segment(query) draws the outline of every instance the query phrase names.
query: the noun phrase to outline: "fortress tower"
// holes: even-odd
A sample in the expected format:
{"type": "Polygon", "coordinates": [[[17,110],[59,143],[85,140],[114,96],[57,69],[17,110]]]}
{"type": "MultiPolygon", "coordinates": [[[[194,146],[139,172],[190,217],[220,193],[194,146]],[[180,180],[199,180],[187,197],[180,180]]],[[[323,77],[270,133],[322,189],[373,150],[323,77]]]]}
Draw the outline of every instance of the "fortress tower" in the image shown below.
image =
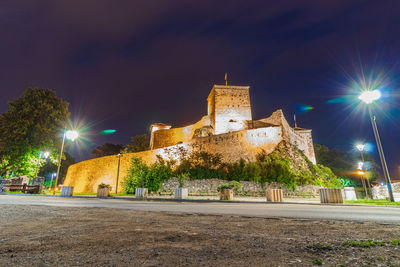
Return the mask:
{"type": "Polygon", "coordinates": [[[207,99],[208,103],[208,114],[213,131],[213,134],[220,134],[229,132],[242,130],[246,128],[246,121],[251,121],[252,117],[250,99],[249,90],[249,86],[234,86],[214,85],[207,99]]]}

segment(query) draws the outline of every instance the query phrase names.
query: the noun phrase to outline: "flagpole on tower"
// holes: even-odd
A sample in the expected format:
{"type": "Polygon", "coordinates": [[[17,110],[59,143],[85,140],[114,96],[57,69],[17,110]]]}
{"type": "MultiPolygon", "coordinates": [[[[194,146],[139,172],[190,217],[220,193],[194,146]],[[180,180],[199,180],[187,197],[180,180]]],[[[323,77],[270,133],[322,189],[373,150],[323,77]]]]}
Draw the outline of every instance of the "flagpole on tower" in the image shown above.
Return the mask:
{"type": "Polygon", "coordinates": [[[228,73],[225,73],[225,77],[226,87],[228,85],[227,74],[228,73]]]}

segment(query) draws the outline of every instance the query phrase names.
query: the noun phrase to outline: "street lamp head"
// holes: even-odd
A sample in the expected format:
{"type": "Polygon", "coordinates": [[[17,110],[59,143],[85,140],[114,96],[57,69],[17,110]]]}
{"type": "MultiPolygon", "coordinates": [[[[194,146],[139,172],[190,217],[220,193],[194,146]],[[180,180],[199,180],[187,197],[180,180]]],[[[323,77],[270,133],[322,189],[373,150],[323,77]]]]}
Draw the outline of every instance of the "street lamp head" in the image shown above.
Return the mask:
{"type": "Polygon", "coordinates": [[[381,96],[381,92],[378,90],[374,90],[372,91],[364,91],[364,92],[360,94],[358,98],[364,102],[364,103],[369,104],[376,100],[378,100],[381,96]]]}
{"type": "Polygon", "coordinates": [[[365,144],[357,144],[356,147],[359,151],[363,151],[365,147],[365,144]]]}
{"type": "Polygon", "coordinates": [[[50,153],[50,152],[47,151],[43,153],[44,158],[48,159],[47,158],[49,157],[50,153]]]}
{"type": "Polygon", "coordinates": [[[73,130],[67,130],[65,134],[66,138],[72,141],[73,141],[78,138],[79,135],[77,131],[73,130]]]}

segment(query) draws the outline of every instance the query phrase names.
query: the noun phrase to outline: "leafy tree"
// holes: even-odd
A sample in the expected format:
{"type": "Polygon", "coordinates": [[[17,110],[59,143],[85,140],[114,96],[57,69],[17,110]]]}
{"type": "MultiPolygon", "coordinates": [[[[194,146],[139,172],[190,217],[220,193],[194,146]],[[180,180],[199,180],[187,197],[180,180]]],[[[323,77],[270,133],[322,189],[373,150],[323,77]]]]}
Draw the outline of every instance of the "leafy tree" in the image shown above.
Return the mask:
{"type": "MultiPolygon", "coordinates": [[[[59,181],[57,181],[61,184],[64,179],[65,179],[67,172],[69,166],[76,163],[75,158],[71,156],[68,152],[63,152],[63,158],[62,163],[60,168],[59,181]]],[[[40,168],[39,175],[40,176],[44,177],[49,176],[53,173],[56,173],[57,171],[58,162],[56,161],[47,160],[45,164],[40,168]]]]}
{"type": "MultiPolygon", "coordinates": [[[[316,144],[315,143],[314,147],[316,158],[318,163],[330,168],[334,174],[340,177],[350,179],[355,183],[360,184],[360,178],[355,173],[355,171],[357,164],[360,160],[360,155],[358,151],[356,153],[344,152],[337,149],[329,149],[327,146],[316,144]]],[[[367,176],[370,181],[376,180],[380,178],[380,175],[378,171],[379,166],[371,156],[370,154],[364,153],[364,157],[366,164],[368,172],[367,176]]]]}
{"type": "Polygon", "coordinates": [[[149,136],[146,134],[142,134],[144,135],[140,135],[131,137],[131,143],[125,146],[125,148],[121,151],[124,153],[132,153],[139,152],[147,150],[149,150],[150,145],[149,136]]]}
{"type": "Polygon", "coordinates": [[[37,161],[40,151],[46,150],[51,152],[51,154],[57,155],[61,142],[60,137],[61,131],[65,126],[69,119],[68,103],[57,97],[55,92],[49,89],[33,88],[28,88],[22,96],[9,103],[9,110],[0,115],[0,173],[6,173],[10,172],[16,175],[23,175],[34,176],[36,168],[37,161]]]}
{"type": "Polygon", "coordinates": [[[106,143],[102,145],[95,148],[91,153],[96,157],[101,157],[106,156],[119,154],[122,149],[123,149],[123,145],[119,144],[116,144],[106,143]]]}

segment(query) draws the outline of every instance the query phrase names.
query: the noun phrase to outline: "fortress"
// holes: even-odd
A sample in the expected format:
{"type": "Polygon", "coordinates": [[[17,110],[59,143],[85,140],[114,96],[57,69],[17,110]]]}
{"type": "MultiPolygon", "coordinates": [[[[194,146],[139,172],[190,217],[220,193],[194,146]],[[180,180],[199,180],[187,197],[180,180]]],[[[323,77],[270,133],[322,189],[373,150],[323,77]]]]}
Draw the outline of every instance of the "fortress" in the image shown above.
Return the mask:
{"type": "MultiPolygon", "coordinates": [[[[312,139],[311,130],[294,127],[290,127],[281,110],[277,110],[269,117],[253,121],[250,101],[249,86],[232,86],[214,85],[207,99],[208,113],[195,123],[184,127],[174,128],[170,125],[162,123],[151,124],[150,150],[136,153],[123,154],[120,160],[120,182],[126,175],[129,168],[131,157],[136,156],[142,158],[145,163],[150,164],[155,161],[158,155],[166,159],[175,158],[177,149],[184,148],[189,152],[202,151],[221,154],[223,161],[228,162],[236,162],[242,158],[248,161],[255,161],[258,154],[262,151],[272,153],[279,143],[285,141],[299,148],[308,158],[312,163],[316,163],[312,139]]],[[[80,162],[69,167],[64,185],[74,186],[74,192],[96,192],[98,183],[107,183],[115,188],[116,183],[118,160],[118,156],[108,156],[80,162]]],[[[118,192],[122,191],[122,187],[118,185],[118,192]]]]}

